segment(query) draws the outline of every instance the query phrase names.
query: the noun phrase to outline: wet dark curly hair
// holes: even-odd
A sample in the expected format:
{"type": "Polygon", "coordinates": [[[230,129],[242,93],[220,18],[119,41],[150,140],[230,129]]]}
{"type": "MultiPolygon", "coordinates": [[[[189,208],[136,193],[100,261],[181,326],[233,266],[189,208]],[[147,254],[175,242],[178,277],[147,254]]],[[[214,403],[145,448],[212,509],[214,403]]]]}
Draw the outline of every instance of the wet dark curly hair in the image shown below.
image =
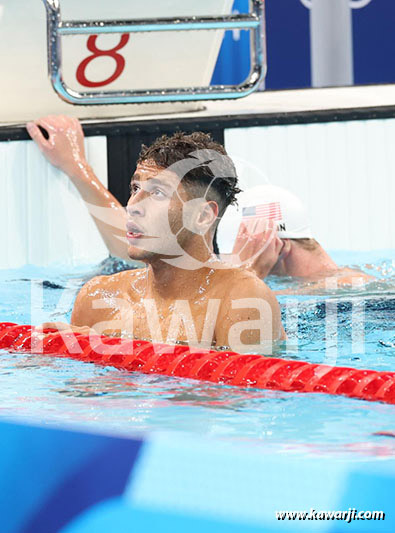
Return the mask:
{"type": "Polygon", "coordinates": [[[188,134],[181,132],[177,132],[171,136],[163,135],[157,139],[148,147],[143,145],[139,156],[138,163],[149,160],[154,161],[160,168],[167,168],[173,166],[174,171],[178,174],[181,180],[193,197],[205,196],[209,200],[216,201],[219,207],[219,218],[223,215],[228,205],[237,203],[236,195],[240,192],[236,170],[233,162],[222,145],[213,140],[210,135],[202,132],[195,132],[188,134]],[[185,161],[185,165],[177,164],[185,161]]]}

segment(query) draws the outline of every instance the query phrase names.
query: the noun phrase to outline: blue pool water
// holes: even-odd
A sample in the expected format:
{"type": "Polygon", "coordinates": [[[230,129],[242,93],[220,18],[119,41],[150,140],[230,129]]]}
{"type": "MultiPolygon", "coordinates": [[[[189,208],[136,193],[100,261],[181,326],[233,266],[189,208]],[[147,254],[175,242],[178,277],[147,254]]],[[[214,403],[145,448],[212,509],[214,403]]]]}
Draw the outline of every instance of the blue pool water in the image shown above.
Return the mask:
{"type": "MultiPolygon", "coordinates": [[[[46,425],[65,425],[110,433],[134,435],[143,431],[172,431],[195,435],[208,435],[236,441],[247,441],[256,446],[264,445],[278,452],[292,451],[310,454],[326,454],[386,457],[395,455],[395,438],[373,435],[378,432],[395,432],[395,406],[319,394],[300,394],[235,388],[160,376],[135,374],[71,360],[34,355],[11,354],[0,350],[0,418],[31,421],[46,425]]],[[[278,355],[282,357],[381,370],[395,370],[395,257],[390,251],[379,254],[333,254],[339,263],[358,265],[378,279],[362,289],[342,289],[312,296],[281,295],[279,299],[289,336],[288,346],[283,346],[278,355]],[[337,328],[327,330],[325,318],[328,312],[336,317],[337,328]]],[[[0,321],[38,324],[44,321],[69,320],[74,297],[80,286],[93,275],[114,270],[118,266],[111,261],[102,265],[65,271],[61,268],[41,269],[31,267],[0,273],[0,321]],[[43,297],[43,311],[40,301],[43,297]]],[[[275,289],[295,288],[296,281],[273,279],[268,283],[275,289]]]]}

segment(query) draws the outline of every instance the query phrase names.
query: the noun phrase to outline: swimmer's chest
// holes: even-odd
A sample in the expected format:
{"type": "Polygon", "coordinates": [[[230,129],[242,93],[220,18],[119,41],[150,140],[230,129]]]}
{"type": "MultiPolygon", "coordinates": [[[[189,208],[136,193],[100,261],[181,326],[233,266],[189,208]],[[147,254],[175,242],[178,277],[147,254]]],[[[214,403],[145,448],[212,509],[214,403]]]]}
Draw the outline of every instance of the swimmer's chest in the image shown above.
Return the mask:
{"type": "Polygon", "coordinates": [[[132,337],[138,339],[147,339],[171,344],[177,342],[193,344],[203,343],[209,347],[215,343],[215,330],[220,306],[219,301],[202,299],[198,301],[178,300],[165,303],[148,298],[138,302],[126,300],[104,310],[102,319],[107,321],[106,334],[132,337]]]}

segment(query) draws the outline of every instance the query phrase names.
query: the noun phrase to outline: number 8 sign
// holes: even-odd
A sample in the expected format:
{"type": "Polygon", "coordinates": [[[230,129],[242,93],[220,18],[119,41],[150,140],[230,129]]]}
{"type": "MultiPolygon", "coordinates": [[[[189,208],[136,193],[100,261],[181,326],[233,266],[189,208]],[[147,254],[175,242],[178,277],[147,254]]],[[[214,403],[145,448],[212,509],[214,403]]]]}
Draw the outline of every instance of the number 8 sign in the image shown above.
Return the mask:
{"type": "Polygon", "coordinates": [[[77,81],[83,86],[93,88],[102,87],[111,83],[120,77],[124,70],[125,66],[125,58],[117,52],[125,47],[129,41],[130,35],[128,34],[122,34],[119,44],[110,49],[104,50],[98,48],[96,42],[98,35],[91,35],[87,41],[87,48],[92,54],[85,58],[77,67],[76,76],[77,81]],[[95,58],[106,56],[114,59],[116,63],[116,67],[114,73],[106,79],[101,81],[91,81],[86,76],[86,68],[95,58]]]}

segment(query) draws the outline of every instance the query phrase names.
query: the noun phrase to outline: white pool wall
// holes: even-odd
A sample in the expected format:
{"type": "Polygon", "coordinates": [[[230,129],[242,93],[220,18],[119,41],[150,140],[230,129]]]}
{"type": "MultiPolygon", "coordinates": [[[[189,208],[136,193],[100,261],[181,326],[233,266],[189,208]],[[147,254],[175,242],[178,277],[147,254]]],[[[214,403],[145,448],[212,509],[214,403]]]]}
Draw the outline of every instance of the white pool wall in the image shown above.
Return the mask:
{"type": "MultiPolygon", "coordinates": [[[[97,263],[109,255],[101,237],[78,192],[67,176],[47,162],[36,146],[32,141],[0,142],[0,222],[1,240],[0,269],[16,268],[28,264],[39,266],[53,265],[58,263],[64,265],[77,265],[87,263],[97,263]]],[[[88,137],[85,141],[87,158],[103,184],[107,187],[107,144],[106,137],[88,137]]]]}

